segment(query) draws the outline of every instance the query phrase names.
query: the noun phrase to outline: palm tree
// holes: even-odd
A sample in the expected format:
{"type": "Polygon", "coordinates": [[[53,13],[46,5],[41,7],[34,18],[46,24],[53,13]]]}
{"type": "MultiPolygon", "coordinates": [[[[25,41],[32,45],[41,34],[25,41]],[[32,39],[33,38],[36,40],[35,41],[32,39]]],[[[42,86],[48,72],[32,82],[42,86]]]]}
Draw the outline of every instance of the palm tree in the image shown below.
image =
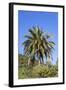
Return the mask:
{"type": "Polygon", "coordinates": [[[46,58],[51,56],[52,54],[52,49],[54,49],[54,47],[55,43],[52,41],[47,40],[51,37],[49,34],[45,34],[39,27],[34,27],[30,29],[29,30],[30,35],[26,35],[24,36],[28,39],[27,40],[23,42],[24,48],[25,53],[24,51],[25,55],[29,56],[29,62],[30,60],[30,59],[35,58],[37,57],[39,61],[39,65],[40,63],[44,63],[44,57],[46,57],[46,58]]]}

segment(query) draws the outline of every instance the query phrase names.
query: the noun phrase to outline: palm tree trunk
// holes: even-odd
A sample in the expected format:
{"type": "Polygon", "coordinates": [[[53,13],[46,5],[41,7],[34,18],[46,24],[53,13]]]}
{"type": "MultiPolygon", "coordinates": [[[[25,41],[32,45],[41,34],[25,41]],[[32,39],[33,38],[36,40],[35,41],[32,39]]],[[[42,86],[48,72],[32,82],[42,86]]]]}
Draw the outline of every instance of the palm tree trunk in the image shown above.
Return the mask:
{"type": "Polygon", "coordinates": [[[47,62],[48,65],[51,65],[51,57],[48,57],[47,62]]]}
{"type": "Polygon", "coordinates": [[[30,64],[30,57],[28,60],[28,67],[30,64]]]}
{"type": "Polygon", "coordinates": [[[44,64],[44,60],[42,60],[42,64],[44,64]]]}
{"type": "Polygon", "coordinates": [[[44,58],[42,56],[42,64],[44,64],[44,58]]]}
{"type": "Polygon", "coordinates": [[[51,61],[51,57],[50,56],[48,60],[49,60],[50,63],[51,61]]]}
{"type": "Polygon", "coordinates": [[[38,62],[40,66],[40,63],[41,65],[40,58],[38,62]]]}

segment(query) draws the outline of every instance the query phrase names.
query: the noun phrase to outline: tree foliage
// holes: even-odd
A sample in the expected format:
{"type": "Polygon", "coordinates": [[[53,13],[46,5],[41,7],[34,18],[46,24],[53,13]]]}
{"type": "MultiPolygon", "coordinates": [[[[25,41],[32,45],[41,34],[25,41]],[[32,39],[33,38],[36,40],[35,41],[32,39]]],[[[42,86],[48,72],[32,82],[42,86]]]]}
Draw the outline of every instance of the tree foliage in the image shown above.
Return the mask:
{"type": "Polygon", "coordinates": [[[49,40],[51,37],[51,35],[45,33],[38,27],[32,27],[34,28],[30,28],[29,31],[29,35],[25,35],[25,38],[27,38],[27,40],[23,42],[24,47],[24,51],[25,55],[30,56],[28,57],[32,60],[36,58],[37,57],[39,61],[39,63],[44,63],[44,57],[47,57],[45,58],[49,57],[50,58],[51,57],[52,59],[52,52],[54,48],[55,43],[54,42],[49,40]]]}

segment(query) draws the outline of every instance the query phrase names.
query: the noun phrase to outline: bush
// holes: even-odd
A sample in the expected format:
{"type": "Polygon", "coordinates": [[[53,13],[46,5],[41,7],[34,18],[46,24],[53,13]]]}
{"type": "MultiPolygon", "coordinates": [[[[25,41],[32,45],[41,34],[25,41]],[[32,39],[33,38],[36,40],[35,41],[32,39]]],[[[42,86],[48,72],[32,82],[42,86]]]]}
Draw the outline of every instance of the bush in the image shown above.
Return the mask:
{"type": "Polygon", "coordinates": [[[28,62],[28,57],[27,57],[23,55],[20,55],[19,53],[18,60],[18,66],[22,67],[20,66],[26,66],[28,62]]]}
{"type": "Polygon", "coordinates": [[[55,77],[57,75],[57,71],[56,71],[55,67],[52,66],[50,69],[48,66],[44,65],[38,65],[34,67],[33,68],[32,73],[33,77],[40,77],[38,78],[43,77],[43,78],[50,77],[55,77]]]}
{"type": "Polygon", "coordinates": [[[18,74],[18,78],[21,79],[27,78],[27,68],[25,67],[19,67],[18,74]]]}
{"type": "Polygon", "coordinates": [[[56,66],[52,66],[49,71],[48,75],[49,77],[53,77],[57,76],[58,72],[56,69],[56,66]]]}
{"type": "Polygon", "coordinates": [[[44,65],[40,64],[42,65],[31,66],[31,65],[24,67],[26,66],[19,67],[19,71],[18,69],[19,73],[18,72],[19,79],[32,78],[44,78],[53,77],[57,77],[58,75],[58,69],[56,65],[52,65],[50,68],[46,65],[44,65]]]}
{"type": "Polygon", "coordinates": [[[18,72],[18,78],[21,79],[31,78],[32,76],[32,66],[22,66],[17,69],[19,69],[18,72]]]}

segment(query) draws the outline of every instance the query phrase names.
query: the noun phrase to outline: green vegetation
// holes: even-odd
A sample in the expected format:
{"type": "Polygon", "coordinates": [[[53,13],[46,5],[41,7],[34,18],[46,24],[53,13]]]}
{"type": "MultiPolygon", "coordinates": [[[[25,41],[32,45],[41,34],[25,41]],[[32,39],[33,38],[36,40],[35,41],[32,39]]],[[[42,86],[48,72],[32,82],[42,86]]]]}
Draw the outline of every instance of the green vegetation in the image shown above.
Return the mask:
{"type": "Polygon", "coordinates": [[[24,55],[20,55],[19,53],[19,61],[18,59],[19,64],[18,67],[19,65],[18,70],[18,77],[19,79],[34,78],[42,78],[53,77],[57,77],[58,75],[58,58],[57,61],[56,65],[52,65],[51,61],[52,59],[52,55],[54,48],[55,43],[54,42],[49,40],[50,39],[52,35],[47,34],[43,32],[42,31],[39,27],[34,27],[30,29],[29,30],[30,35],[29,33],[29,35],[25,35],[26,39],[27,38],[22,45],[24,45],[24,55]],[[46,58],[46,63],[45,65],[44,58],[46,58]]]}
{"type": "Polygon", "coordinates": [[[56,63],[56,65],[42,64],[40,64],[39,66],[38,61],[35,60],[34,64],[27,65],[28,59],[27,57],[23,55],[24,56],[19,55],[19,62],[18,75],[19,80],[20,79],[33,78],[45,78],[49,77],[47,78],[52,77],[57,77],[58,75],[58,66],[56,63]],[[21,57],[22,57],[22,58],[21,59],[21,57]],[[22,62],[21,63],[21,61],[22,61],[22,62]]]}
{"type": "Polygon", "coordinates": [[[47,34],[43,32],[42,31],[39,27],[34,27],[30,29],[29,30],[30,35],[25,35],[25,38],[27,38],[26,42],[25,40],[23,44],[24,46],[24,51],[25,55],[29,56],[29,59],[28,64],[30,64],[30,59],[35,59],[37,57],[39,61],[39,64],[44,63],[44,57],[48,58],[52,58],[52,51],[54,48],[55,43],[54,42],[49,40],[50,39],[52,35],[47,34]]]}

